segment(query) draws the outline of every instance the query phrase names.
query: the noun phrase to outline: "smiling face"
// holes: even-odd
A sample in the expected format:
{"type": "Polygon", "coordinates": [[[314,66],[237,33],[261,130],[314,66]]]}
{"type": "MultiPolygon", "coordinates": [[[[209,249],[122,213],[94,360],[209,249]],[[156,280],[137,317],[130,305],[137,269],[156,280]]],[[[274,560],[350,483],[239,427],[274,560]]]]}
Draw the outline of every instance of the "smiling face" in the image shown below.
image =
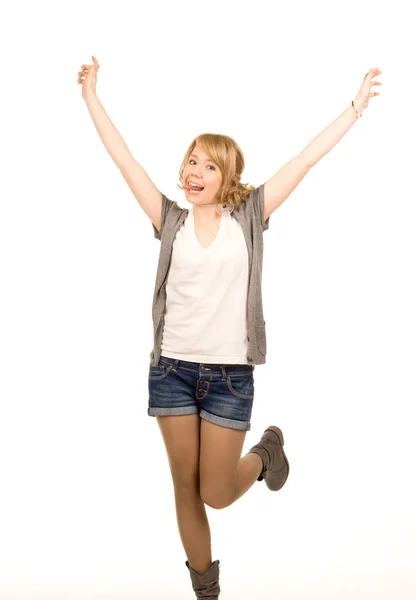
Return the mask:
{"type": "Polygon", "coordinates": [[[196,145],[189,158],[188,163],[184,168],[183,173],[183,187],[185,192],[186,200],[193,204],[202,205],[213,204],[217,203],[216,196],[220,189],[223,178],[219,167],[196,145]],[[203,188],[200,192],[198,188],[191,187],[190,182],[194,183],[203,188]]]}

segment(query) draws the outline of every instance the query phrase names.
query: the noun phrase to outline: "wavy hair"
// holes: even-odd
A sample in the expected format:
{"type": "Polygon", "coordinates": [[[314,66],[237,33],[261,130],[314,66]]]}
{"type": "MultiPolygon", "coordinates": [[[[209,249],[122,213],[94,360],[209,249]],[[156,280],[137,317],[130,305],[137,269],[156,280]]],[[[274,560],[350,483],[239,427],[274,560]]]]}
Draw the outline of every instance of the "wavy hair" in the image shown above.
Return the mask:
{"type": "Polygon", "coordinates": [[[196,137],[192,142],[187,150],[179,171],[179,177],[180,183],[177,187],[183,191],[183,172],[196,145],[200,147],[220,169],[223,178],[222,183],[217,196],[218,202],[222,203],[229,201],[233,203],[236,209],[246,200],[250,193],[255,187],[248,184],[241,183],[240,179],[245,165],[244,157],[240,147],[231,137],[221,134],[205,133],[196,137]]]}

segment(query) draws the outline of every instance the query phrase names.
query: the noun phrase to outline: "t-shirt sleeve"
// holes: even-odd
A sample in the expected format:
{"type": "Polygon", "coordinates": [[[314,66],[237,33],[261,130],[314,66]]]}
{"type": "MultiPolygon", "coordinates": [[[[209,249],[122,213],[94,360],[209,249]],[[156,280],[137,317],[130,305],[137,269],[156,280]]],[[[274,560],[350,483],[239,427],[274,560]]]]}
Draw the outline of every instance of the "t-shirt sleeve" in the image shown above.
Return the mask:
{"type": "Polygon", "coordinates": [[[162,235],[167,216],[172,207],[178,203],[169,199],[162,193],[161,219],[161,223],[159,232],[153,223],[152,224],[154,233],[154,237],[160,241],[162,235]]]}

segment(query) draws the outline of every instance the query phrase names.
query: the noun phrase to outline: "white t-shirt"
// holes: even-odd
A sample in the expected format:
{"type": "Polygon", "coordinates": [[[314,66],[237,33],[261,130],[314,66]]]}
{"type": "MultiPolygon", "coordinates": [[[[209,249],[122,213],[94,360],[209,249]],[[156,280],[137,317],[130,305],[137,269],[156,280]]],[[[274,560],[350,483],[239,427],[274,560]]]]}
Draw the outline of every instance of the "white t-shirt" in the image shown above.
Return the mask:
{"type": "Polygon", "coordinates": [[[161,356],[202,363],[247,364],[247,303],[249,267],[247,245],[240,224],[228,214],[222,215],[218,234],[209,247],[203,248],[197,238],[195,232],[193,206],[182,226],[178,229],[173,243],[171,264],[166,285],[166,309],[161,350],[161,356]]]}

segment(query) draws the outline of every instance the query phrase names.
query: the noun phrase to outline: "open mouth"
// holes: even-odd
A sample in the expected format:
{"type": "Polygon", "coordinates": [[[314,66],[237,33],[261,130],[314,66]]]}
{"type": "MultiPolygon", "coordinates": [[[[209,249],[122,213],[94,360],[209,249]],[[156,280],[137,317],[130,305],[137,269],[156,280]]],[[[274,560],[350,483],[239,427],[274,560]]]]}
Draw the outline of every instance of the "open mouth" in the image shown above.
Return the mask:
{"type": "Polygon", "coordinates": [[[193,195],[196,195],[201,193],[204,189],[204,187],[202,186],[195,185],[189,182],[183,187],[193,195]]]}

